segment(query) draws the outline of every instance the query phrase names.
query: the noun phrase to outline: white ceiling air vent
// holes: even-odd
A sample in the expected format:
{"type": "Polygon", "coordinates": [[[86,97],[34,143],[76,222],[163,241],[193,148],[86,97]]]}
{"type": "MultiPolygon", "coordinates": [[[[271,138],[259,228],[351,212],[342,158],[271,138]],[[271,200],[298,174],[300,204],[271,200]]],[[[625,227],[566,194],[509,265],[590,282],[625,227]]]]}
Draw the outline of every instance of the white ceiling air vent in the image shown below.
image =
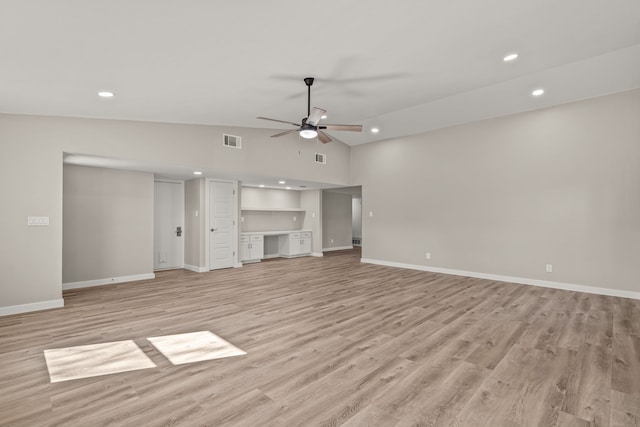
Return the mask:
{"type": "Polygon", "coordinates": [[[315,155],[315,161],[316,163],[325,164],[327,163],[326,158],[326,154],[316,152],[315,155]]]}
{"type": "Polygon", "coordinates": [[[240,149],[241,147],[241,137],[227,134],[223,134],[223,144],[224,146],[236,148],[240,149]]]}

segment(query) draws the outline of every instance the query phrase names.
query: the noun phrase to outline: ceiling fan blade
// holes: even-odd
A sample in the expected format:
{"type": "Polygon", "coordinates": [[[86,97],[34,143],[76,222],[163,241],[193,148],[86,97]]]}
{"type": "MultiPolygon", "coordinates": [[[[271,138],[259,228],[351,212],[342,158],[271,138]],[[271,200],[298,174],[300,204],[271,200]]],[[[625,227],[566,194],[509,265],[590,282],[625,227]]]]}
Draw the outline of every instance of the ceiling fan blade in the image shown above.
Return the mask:
{"type": "Polygon", "coordinates": [[[272,137],[278,137],[293,133],[298,132],[298,129],[293,129],[291,130],[286,131],[273,135],[270,136],[272,137]]]}
{"type": "Polygon", "coordinates": [[[319,130],[318,131],[318,139],[324,144],[329,142],[333,140],[325,133],[319,130]]]}
{"type": "Polygon", "coordinates": [[[316,107],[313,107],[309,116],[306,121],[307,124],[310,124],[314,126],[317,126],[323,115],[326,114],[326,110],[321,109],[316,107]]]}
{"type": "Polygon", "coordinates": [[[289,121],[285,121],[281,120],[268,118],[264,117],[257,117],[257,119],[267,120],[270,121],[288,124],[294,125],[294,126],[298,127],[301,125],[298,123],[294,123],[289,121]]]}
{"type": "Polygon", "coordinates": [[[362,130],[362,125],[345,125],[331,124],[327,124],[319,127],[320,129],[324,129],[338,131],[352,131],[361,132],[362,130]]]}

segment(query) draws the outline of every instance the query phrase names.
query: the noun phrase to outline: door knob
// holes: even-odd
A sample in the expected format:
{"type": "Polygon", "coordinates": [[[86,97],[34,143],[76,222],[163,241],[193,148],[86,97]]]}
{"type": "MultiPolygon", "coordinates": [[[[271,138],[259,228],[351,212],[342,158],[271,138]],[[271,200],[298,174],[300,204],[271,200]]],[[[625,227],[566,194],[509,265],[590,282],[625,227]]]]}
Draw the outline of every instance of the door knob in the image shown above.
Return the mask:
{"type": "Polygon", "coordinates": [[[212,227],[210,231],[213,232],[218,230],[214,228],[213,228],[212,227]]]}

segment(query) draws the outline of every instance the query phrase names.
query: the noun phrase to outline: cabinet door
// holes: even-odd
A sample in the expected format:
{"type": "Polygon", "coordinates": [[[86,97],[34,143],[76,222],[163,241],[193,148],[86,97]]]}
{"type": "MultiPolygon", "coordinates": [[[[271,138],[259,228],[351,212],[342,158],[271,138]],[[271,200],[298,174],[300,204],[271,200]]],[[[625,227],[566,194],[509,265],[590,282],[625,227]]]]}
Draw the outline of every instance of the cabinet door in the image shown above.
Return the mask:
{"type": "Polygon", "coordinates": [[[304,238],[300,240],[300,254],[307,254],[311,253],[311,238],[304,238]]]}
{"type": "Polygon", "coordinates": [[[289,242],[289,251],[288,255],[296,255],[300,254],[300,248],[301,244],[300,243],[301,239],[299,238],[299,233],[294,233],[298,235],[298,237],[294,238],[295,237],[290,237],[289,242]]]}
{"type": "Polygon", "coordinates": [[[264,258],[264,245],[263,240],[256,240],[251,242],[251,254],[252,260],[260,260],[264,258]]]}
{"type": "Polygon", "coordinates": [[[252,259],[251,258],[250,243],[248,242],[242,242],[240,248],[240,257],[241,261],[244,261],[252,259]]]}

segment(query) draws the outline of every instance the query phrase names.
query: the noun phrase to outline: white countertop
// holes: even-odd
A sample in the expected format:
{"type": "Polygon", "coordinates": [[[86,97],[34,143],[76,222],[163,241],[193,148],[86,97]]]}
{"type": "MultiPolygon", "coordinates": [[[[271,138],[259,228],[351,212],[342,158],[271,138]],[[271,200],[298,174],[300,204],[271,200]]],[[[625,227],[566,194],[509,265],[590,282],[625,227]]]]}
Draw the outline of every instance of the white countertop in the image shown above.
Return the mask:
{"type": "Polygon", "coordinates": [[[310,232],[313,230],[307,229],[304,229],[300,230],[293,230],[271,231],[261,231],[243,232],[240,234],[245,235],[255,234],[260,235],[266,236],[275,235],[282,235],[299,232],[310,232]]]}

